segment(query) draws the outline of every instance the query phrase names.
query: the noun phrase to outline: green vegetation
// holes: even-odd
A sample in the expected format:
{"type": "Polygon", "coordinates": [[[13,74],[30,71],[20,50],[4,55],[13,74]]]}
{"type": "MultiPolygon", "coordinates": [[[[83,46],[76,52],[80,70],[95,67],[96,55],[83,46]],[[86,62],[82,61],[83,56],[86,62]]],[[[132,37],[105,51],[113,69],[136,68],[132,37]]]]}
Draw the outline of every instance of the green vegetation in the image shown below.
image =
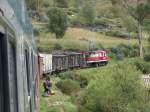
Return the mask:
{"type": "MultiPolygon", "coordinates": [[[[37,2],[34,0],[29,1],[27,0],[28,6],[30,9],[30,16],[33,23],[35,36],[37,36],[38,47],[41,52],[51,52],[54,50],[68,50],[72,51],[87,50],[89,49],[89,41],[93,41],[96,45],[96,49],[101,49],[101,45],[106,49],[116,46],[120,44],[129,44],[127,43],[139,45],[138,38],[137,33],[138,23],[136,18],[132,17],[128,12],[132,11],[136,11],[136,1],[131,4],[134,9],[135,10],[131,10],[129,6],[125,10],[120,2],[118,2],[122,0],[114,1],[113,0],[113,4],[111,0],[53,0],[45,0],[41,1],[37,0],[37,2]],[[54,9],[61,10],[61,13],[65,12],[68,19],[63,19],[64,14],[60,14],[54,13],[49,9],[54,9]],[[55,39],[55,37],[60,38],[65,37],[60,40],[55,39]],[[34,2],[34,5],[31,7],[32,4],[31,1],[34,2]],[[51,34],[52,33],[56,34],[55,36],[51,34]],[[48,33],[48,28],[49,30],[51,33],[48,33]],[[122,7],[119,10],[118,7],[122,7]],[[55,17],[52,20],[51,17],[55,17]],[[32,8],[33,6],[36,8],[32,8]],[[67,26],[69,27],[67,30],[67,26]],[[118,5],[115,4],[120,4],[118,5]]],[[[147,47],[147,43],[146,43],[149,33],[148,34],[149,24],[149,18],[145,18],[142,25],[142,43],[144,46],[144,48],[147,47]]],[[[145,12],[142,16],[138,15],[138,17],[145,17],[145,12]]],[[[137,8],[142,12],[143,10],[141,8],[137,8]]],[[[147,5],[143,7],[149,7],[147,5]]],[[[136,15],[139,13],[135,13],[136,15]]]]}
{"type": "MultiPolygon", "coordinates": [[[[146,71],[142,71],[147,69],[146,65],[150,63],[145,62],[141,59],[131,59],[129,60],[128,60],[110,63],[109,65],[105,67],[88,69],[80,70],[69,71],[64,73],[59,74],[59,77],[51,78],[54,84],[53,90],[56,92],[56,95],[48,97],[49,100],[52,104],[59,101],[59,102],[63,102],[62,104],[57,106],[49,107],[49,110],[55,109],[55,112],[61,112],[62,106],[65,112],[76,112],[108,112],[112,111],[119,112],[132,112],[136,111],[143,112],[149,112],[150,106],[149,96],[144,85],[144,83],[141,79],[141,74],[145,72],[146,71]],[[60,92],[62,91],[63,93],[60,92]]],[[[44,107],[46,100],[44,103],[44,98],[41,99],[41,103],[44,107]]],[[[46,111],[40,111],[43,112],[48,112],[46,111]]]]}
{"type": "Polygon", "coordinates": [[[83,17],[83,20],[86,21],[87,24],[92,25],[94,23],[96,16],[96,9],[94,7],[94,2],[86,2],[83,6],[81,10],[81,17],[83,17]]]}
{"type": "Polygon", "coordinates": [[[150,63],[148,61],[147,63],[149,56],[148,58],[147,56],[146,61],[140,59],[136,59],[134,62],[134,63],[136,66],[138,70],[139,70],[144,74],[150,74],[150,63]]]}
{"type": "Polygon", "coordinates": [[[71,80],[63,80],[59,82],[55,85],[64,93],[69,95],[75,93],[76,93],[80,90],[80,86],[79,83],[76,82],[71,80]]]}
{"type": "Polygon", "coordinates": [[[137,45],[133,45],[129,44],[128,45],[124,44],[120,44],[116,46],[114,46],[111,50],[112,54],[113,54],[117,57],[113,57],[113,59],[117,59],[121,60],[125,58],[126,56],[126,58],[137,57],[139,54],[139,50],[137,49],[139,49],[137,45]]]}
{"type": "Polygon", "coordinates": [[[56,84],[60,81],[60,78],[55,77],[51,77],[53,84],[54,82],[53,87],[52,89],[55,93],[56,94],[49,97],[42,97],[43,89],[42,85],[42,81],[41,80],[39,84],[40,88],[39,93],[41,94],[39,94],[40,96],[40,112],[63,112],[61,111],[66,112],[77,112],[77,107],[76,105],[72,103],[72,99],[71,97],[64,94],[60,91],[59,91],[55,85],[56,84]]]}
{"type": "Polygon", "coordinates": [[[127,16],[130,16],[132,20],[133,19],[135,19],[133,20],[137,22],[136,23],[134,22],[129,24],[128,23],[127,28],[128,27],[127,29],[131,31],[131,27],[129,27],[128,26],[128,25],[130,26],[132,26],[131,25],[135,26],[135,28],[133,28],[132,27],[132,31],[134,29],[135,33],[136,31],[138,35],[139,45],[140,56],[142,59],[144,55],[143,52],[143,47],[142,40],[143,36],[142,34],[143,30],[142,27],[146,18],[149,17],[150,1],[148,0],[143,0],[142,2],[137,0],[136,2],[132,2],[129,0],[123,1],[125,0],[112,0],[112,2],[118,10],[121,14],[121,15],[123,18],[127,16]],[[120,9],[122,9],[121,12],[120,11],[120,9]],[[132,24],[134,23],[134,25],[132,24]]]}
{"type": "Polygon", "coordinates": [[[54,33],[55,33],[57,39],[58,38],[62,38],[64,35],[67,28],[67,15],[65,14],[66,13],[61,10],[62,9],[55,8],[51,8],[47,13],[47,14],[49,18],[49,23],[48,27],[51,32],[54,33]]]}
{"type": "MultiPolygon", "coordinates": [[[[139,42],[135,39],[131,39],[129,40],[127,39],[117,38],[109,36],[103,35],[105,34],[98,33],[83,29],[79,28],[68,28],[65,35],[64,35],[63,39],[58,39],[60,40],[55,39],[55,35],[54,35],[50,33],[46,33],[45,35],[45,31],[42,31],[43,28],[40,28],[41,30],[41,34],[39,38],[37,38],[39,50],[42,51],[52,52],[55,49],[57,49],[57,46],[62,50],[78,51],[83,50],[88,50],[89,48],[89,43],[92,39],[98,49],[102,49],[104,48],[108,49],[109,48],[113,48],[115,46],[119,45],[121,43],[127,45],[131,44],[131,46],[133,45],[137,45],[138,43],[139,42]]],[[[147,47],[148,43],[145,39],[143,42],[144,46],[145,45],[144,47],[147,47]]],[[[39,26],[40,25],[36,25],[37,28],[39,28],[39,26]]]]}
{"type": "Polygon", "coordinates": [[[98,77],[96,79],[92,80],[91,81],[79,101],[80,105],[79,111],[82,112],[94,112],[92,111],[99,112],[121,112],[131,112],[138,111],[142,112],[142,111],[146,112],[150,111],[147,109],[150,108],[149,106],[148,106],[150,102],[147,100],[148,96],[143,92],[145,91],[141,83],[140,76],[139,77],[140,72],[137,71],[135,67],[125,62],[124,63],[120,63],[111,67],[107,67],[98,72],[96,77],[98,77]]]}

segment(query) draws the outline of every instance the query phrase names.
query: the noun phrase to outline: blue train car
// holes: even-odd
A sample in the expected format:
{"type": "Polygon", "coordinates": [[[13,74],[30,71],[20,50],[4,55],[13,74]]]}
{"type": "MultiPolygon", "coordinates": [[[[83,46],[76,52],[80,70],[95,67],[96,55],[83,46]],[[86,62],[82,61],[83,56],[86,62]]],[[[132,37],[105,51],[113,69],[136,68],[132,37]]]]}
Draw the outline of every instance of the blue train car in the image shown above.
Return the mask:
{"type": "Polygon", "coordinates": [[[34,41],[32,28],[27,15],[28,15],[26,10],[25,1],[23,0],[0,0],[0,112],[37,112],[38,110],[38,105],[37,101],[38,97],[38,81],[37,83],[38,75],[38,67],[36,46],[34,41]]]}

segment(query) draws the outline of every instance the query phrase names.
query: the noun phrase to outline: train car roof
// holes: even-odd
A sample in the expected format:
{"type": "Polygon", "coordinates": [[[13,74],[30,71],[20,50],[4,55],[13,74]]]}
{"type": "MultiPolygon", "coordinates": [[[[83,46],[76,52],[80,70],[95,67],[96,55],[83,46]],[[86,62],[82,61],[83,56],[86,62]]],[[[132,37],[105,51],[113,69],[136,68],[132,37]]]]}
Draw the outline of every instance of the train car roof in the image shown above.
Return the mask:
{"type": "Polygon", "coordinates": [[[107,51],[102,50],[98,50],[96,51],[85,51],[79,52],[83,54],[96,53],[103,53],[107,51]]]}
{"type": "Polygon", "coordinates": [[[46,54],[42,53],[39,53],[40,58],[41,57],[49,55],[53,55],[52,54],[48,54],[44,53],[46,54]]]}
{"type": "Polygon", "coordinates": [[[56,55],[58,54],[53,54],[53,56],[58,57],[66,57],[67,55],[60,54],[56,55]]]}
{"type": "Polygon", "coordinates": [[[68,52],[64,54],[71,55],[78,55],[83,53],[73,52],[68,52]]]}

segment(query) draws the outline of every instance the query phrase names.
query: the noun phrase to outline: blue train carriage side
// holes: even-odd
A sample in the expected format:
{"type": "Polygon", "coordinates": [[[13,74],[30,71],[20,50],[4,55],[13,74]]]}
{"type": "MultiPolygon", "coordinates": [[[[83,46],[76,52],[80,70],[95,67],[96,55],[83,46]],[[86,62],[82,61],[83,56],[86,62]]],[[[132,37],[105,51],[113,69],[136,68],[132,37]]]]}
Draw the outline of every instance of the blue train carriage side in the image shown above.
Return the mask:
{"type": "Polygon", "coordinates": [[[37,112],[38,110],[38,102],[37,104],[38,96],[38,81],[37,83],[38,75],[38,70],[37,53],[36,48],[33,37],[32,28],[27,17],[26,9],[24,0],[0,0],[0,112],[37,112]]]}

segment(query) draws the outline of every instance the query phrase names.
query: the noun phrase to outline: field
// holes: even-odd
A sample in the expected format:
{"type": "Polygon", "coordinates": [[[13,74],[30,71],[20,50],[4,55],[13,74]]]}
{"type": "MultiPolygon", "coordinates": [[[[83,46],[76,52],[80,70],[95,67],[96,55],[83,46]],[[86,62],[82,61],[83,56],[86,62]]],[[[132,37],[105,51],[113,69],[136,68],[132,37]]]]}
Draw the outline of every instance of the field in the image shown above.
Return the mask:
{"type": "MultiPolygon", "coordinates": [[[[50,52],[54,50],[72,50],[70,51],[79,50],[88,50],[90,45],[90,42],[96,46],[96,48],[101,49],[101,47],[109,48],[115,46],[119,44],[130,44],[135,45],[133,44],[138,44],[138,40],[134,39],[125,39],[113,37],[107,36],[103,34],[95,32],[90,31],[85,29],[77,28],[68,28],[68,29],[65,35],[62,39],[56,39],[54,35],[50,33],[45,33],[47,34],[41,33],[42,34],[38,37],[40,38],[37,38],[39,50],[42,51],[50,52]]],[[[147,45],[147,43],[144,39],[144,45],[147,45]]]]}

